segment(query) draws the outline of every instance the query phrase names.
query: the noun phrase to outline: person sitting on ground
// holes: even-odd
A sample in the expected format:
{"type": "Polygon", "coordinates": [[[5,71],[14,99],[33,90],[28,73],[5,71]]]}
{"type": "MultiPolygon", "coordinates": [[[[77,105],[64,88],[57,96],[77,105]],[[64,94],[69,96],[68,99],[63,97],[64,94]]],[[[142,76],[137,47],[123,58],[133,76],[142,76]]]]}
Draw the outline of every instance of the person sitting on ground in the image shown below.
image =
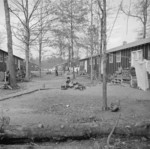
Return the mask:
{"type": "Polygon", "coordinates": [[[67,77],[66,83],[66,87],[69,87],[69,84],[71,81],[70,77],[67,77]]]}
{"type": "Polygon", "coordinates": [[[74,87],[73,83],[70,78],[71,77],[67,77],[66,86],[68,88],[73,88],[74,87]]]}
{"type": "Polygon", "coordinates": [[[61,89],[65,90],[69,88],[70,88],[70,84],[71,80],[70,77],[67,77],[67,81],[66,79],[65,84],[61,85],[61,89]]]}

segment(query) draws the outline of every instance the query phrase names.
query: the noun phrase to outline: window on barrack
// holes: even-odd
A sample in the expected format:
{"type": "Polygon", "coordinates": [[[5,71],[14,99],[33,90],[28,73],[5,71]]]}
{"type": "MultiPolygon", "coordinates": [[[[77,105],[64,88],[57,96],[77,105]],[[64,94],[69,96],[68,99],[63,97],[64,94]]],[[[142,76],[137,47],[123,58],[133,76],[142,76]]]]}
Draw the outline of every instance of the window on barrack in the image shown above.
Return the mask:
{"type": "Polygon", "coordinates": [[[3,54],[4,53],[0,52],[0,62],[3,62],[3,54]]]}
{"type": "Polygon", "coordinates": [[[16,57],[14,59],[15,61],[16,66],[18,64],[18,60],[16,57]]]}
{"type": "Polygon", "coordinates": [[[7,54],[4,54],[4,62],[6,63],[8,58],[7,54]]]}
{"type": "Polygon", "coordinates": [[[113,54],[109,54],[109,63],[113,63],[113,54]]]}
{"type": "Polygon", "coordinates": [[[82,67],[84,65],[84,61],[81,61],[80,64],[82,67]]]}
{"type": "Polygon", "coordinates": [[[121,52],[117,52],[116,55],[116,62],[119,63],[121,62],[121,52]]]}

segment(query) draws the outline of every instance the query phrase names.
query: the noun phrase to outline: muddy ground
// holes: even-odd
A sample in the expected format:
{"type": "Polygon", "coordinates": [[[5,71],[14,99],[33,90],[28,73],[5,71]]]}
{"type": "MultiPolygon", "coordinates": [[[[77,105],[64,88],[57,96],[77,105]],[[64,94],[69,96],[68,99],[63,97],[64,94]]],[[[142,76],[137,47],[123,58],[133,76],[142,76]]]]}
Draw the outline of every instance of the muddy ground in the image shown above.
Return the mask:
{"type": "MultiPolygon", "coordinates": [[[[41,79],[37,77],[32,79],[31,82],[25,82],[19,83],[20,89],[11,91],[9,90],[0,90],[1,99],[19,92],[29,91],[34,89],[43,88],[50,88],[47,90],[42,90],[31,93],[14,98],[11,98],[0,102],[0,116],[10,116],[10,125],[33,126],[37,126],[41,124],[46,127],[57,125],[63,126],[63,125],[75,123],[98,122],[105,122],[109,123],[114,124],[120,112],[121,113],[121,117],[119,121],[119,125],[124,124],[122,125],[135,124],[141,121],[146,120],[150,120],[150,91],[143,91],[138,89],[134,89],[128,86],[108,84],[108,106],[112,101],[121,100],[121,109],[119,112],[113,113],[109,111],[105,112],[101,110],[102,106],[102,84],[96,83],[90,85],[90,80],[86,77],[78,77],[76,81],[79,81],[86,86],[86,90],[81,91],[72,89],[65,90],[61,90],[60,87],[64,82],[67,76],[60,76],[56,77],[53,75],[44,75],[41,79]]],[[[55,143],[39,145],[37,144],[31,144],[23,146],[1,146],[0,148],[52,148],[99,148],[94,144],[100,144],[106,145],[106,137],[102,140],[97,138],[96,140],[76,141],[70,141],[66,143],[55,143]]],[[[144,144],[143,146],[148,149],[150,146],[148,138],[141,138],[135,139],[135,137],[132,141],[127,139],[120,142],[124,148],[137,148],[144,144]],[[124,144],[121,143],[124,142],[124,144]]],[[[117,142],[120,138],[114,138],[113,144],[117,142]]]]}

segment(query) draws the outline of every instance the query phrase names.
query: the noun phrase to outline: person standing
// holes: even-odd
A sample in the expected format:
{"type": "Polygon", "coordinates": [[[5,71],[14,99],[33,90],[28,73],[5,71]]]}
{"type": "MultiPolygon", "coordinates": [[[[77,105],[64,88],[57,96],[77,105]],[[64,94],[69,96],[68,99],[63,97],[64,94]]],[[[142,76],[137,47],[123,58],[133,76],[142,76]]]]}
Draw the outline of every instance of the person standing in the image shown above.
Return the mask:
{"type": "Polygon", "coordinates": [[[59,70],[55,69],[55,75],[58,76],[58,71],[59,70]]]}

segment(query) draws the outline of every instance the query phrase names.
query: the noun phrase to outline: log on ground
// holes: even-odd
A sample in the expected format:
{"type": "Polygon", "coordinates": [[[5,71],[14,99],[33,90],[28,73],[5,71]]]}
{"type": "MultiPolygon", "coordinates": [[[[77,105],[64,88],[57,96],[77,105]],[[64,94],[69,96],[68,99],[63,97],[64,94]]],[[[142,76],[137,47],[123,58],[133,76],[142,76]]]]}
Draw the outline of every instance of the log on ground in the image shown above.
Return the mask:
{"type": "MultiPolygon", "coordinates": [[[[5,129],[3,133],[0,133],[0,137],[1,141],[5,140],[9,140],[13,139],[18,140],[28,139],[37,140],[45,140],[43,139],[55,141],[69,139],[81,139],[93,137],[107,136],[109,135],[111,131],[113,126],[109,124],[103,123],[99,124],[94,122],[95,123],[81,123],[62,125],[53,126],[45,128],[33,127],[21,127],[17,126],[17,127],[10,126],[6,128],[5,129]]],[[[127,126],[129,127],[123,126],[119,126],[115,128],[114,135],[132,136],[145,137],[150,138],[150,127],[144,126],[127,126]]]]}

